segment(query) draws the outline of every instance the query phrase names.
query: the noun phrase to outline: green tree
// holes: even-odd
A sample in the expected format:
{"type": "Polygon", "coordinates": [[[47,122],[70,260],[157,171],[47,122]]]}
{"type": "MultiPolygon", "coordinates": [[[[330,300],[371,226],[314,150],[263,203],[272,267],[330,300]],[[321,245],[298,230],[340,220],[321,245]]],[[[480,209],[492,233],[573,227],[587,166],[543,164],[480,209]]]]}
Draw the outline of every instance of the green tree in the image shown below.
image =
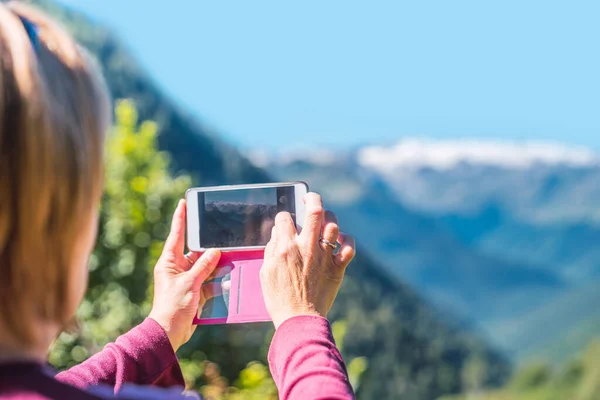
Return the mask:
{"type": "Polygon", "coordinates": [[[143,320],[151,308],[152,270],[162,248],[163,242],[168,232],[170,218],[177,202],[191,183],[190,177],[183,175],[173,179],[169,172],[169,154],[157,151],[157,125],[152,122],[144,122],[138,125],[137,113],[130,101],[119,101],[115,109],[116,123],[107,139],[105,192],[102,203],[97,245],[90,260],[90,279],[87,294],[77,314],[81,326],[79,334],[63,334],[54,345],[50,354],[50,360],[57,368],[65,368],[82,361],[97,351],[105,344],[143,320]]]}
{"type": "Polygon", "coordinates": [[[444,397],[440,400],[571,400],[600,400],[600,342],[593,341],[582,355],[574,359],[561,368],[554,368],[544,363],[534,363],[525,366],[516,372],[505,388],[498,390],[473,394],[468,393],[461,396],[444,397]]]}
{"type": "MultiPolygon", "coordinates": [[[[362,377],[368,366],[368,360],[365,356],[360,356],[344,360],[347,362],[347,369],[350,382],[355,392],[359,389],[362,377]]],[[[347,334],[348,323],[344,320],[339,320],[332,323],[332,332],[337,346],[342,354],[344,351],[344,340],[347,334]]]]}
{"type": "MultiPolygon", "coordinates": [[[[117,103],[115,111],[115,125],[107,139],[105,192],[102,203],[97,245],[90,261],[90,276],[88,292],[77,313],[80,328],[76,333],[63,333],[54,344],[49,357],[51,364],[60,369],[67,368],[84,360],[101,349],[104,345],[143,320],[150,310],[152,297],[152,270],[162,250],[164,240],[168,232],[170,219],[178,201],[192,182],[187,174],[173,178],[169,171],[170,156],[157,150],[157,125],[149,121],[139,123],[136,109],[130,101],[123,100],[117,103]]],[[[191,346],[180,353],[181,366],[188,386],[199,390],[212,399],[277,399],[277,391],[268,369],[264,364],[255,361],[250,363],[240,372],[239,377],[231,387],[220,373],[220,366],[207,360],[205,353],[191,346]]]]}

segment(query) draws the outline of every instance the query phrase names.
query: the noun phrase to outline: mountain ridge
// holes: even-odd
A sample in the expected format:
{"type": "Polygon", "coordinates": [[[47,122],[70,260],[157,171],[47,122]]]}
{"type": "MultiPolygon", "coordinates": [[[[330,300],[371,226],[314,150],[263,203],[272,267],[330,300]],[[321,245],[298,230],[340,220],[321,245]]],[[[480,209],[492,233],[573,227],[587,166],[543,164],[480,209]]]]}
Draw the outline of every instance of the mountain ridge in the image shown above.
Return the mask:
{"type": "Polygon", "coordinates": [[[583,146],[576,146],[547,141],[514,141],[494,139],[444,139],[404,138],[392,146],[368,146],[361,149],[358,153],[359,163],[364,167],[377,169],[381,172],[393,172],[397,169],[411,169],[428,168],[440,170],[449,170],[462,164],[481,165],[510,169],[525,169],[535,165],[562,165],[578,167],[600,166],[600,155],[591,149],[583,146]]]}
{"type": "MultiPolygon", "coordinates": [[[[314,163],[299,156],[288,158],[284,155],[272,159],[270,167],[284,180],[311,179],[313,186],[322,192],[334,210],[344,216],[345,226],[372,250],[372,254],[397,274],[434,299],[438,307],[444,307],[477,322],[495,342],[512,354],[522,350],[522,343],[538,334],[538,342],[559,343],[564,333],[536,329],[535,325],[523,324],[518,316],[524,314],[537,321],[536,313],[547,314],[544,305],[560,297],[560,304],[575,304],[568,296],[574,296],[579,288],[600,277],[600,251],[596,244],[600,242],[600,227],[598,220],[600,197],[600,168],[592,164],[588,166],[561,164],[547,165],[533,164],[525,168],[501,168],[496,166],[460,164],[448,169],[419,168],[400,168],[391,173],[385,173],[360,165],[356,151],[329,158],[326,166],[314,163]],[[511,335],[513,343],[504,339],[501,333],[516,324],[532,331],[511,335]]],[[[556,319],[567,321],[571,317],[567,307],[561,307],[556,319]]],[[[597,318],[590,307],[584,310],[591,319],[597,318]]],[[[592,334],[590,326],[583,333],[592,334]]]]}
{"type": "Polygon", "coordinates": [[[251,159],[257,164],[266,165],[275,163],[305,161],[327,165],[350,155],[357,159],[358,164],[365,168],[373,169],[383,173],[392,172],[397,169],[427,169],[448,170],[463,165],[486,166],[509,169],[525,169],[536,165],[582,167],[600,167],[600,153],[592,148],[553,141],[504,140],[491,138],[487,139],[458,138],[454,139],[436,139],[416,136],[402,138],[397,141],[384,144],[367,144],[340,151],[321,147],[317,148],[305,147],[299,149],[283,151],[279,153],[254,149],[251,159]]]}

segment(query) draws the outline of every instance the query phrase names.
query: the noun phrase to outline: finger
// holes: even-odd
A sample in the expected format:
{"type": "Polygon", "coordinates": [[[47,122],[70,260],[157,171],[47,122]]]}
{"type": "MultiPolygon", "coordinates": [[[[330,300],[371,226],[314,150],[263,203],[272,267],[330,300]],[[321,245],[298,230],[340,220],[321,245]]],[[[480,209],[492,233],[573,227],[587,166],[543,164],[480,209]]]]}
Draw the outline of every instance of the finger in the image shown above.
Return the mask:
{"type": "Polygon", "coordinates": [[[225,303],[228,310],[229,308],[229,304],[231,288],[231,281],[223,281],[221,282],[221,286],[223,293],[223,300],[225,303]]]}
{"type": "Polygon", "coordinates": [[[168,251],[174,254],[182,254],[184,250],[185,232],[186,205],[185,200],[181,199],[177,206],[172,219],[171,229],[165,243],[164,250],[162,251],[168,251]]]}
{"type": "Polygon", "coordinates": [[[340,233],[338,240],[341,246],[338,252],[335,256],[334,260],[337,266],[345,269],[354,257],[356,253],[355,245],[355,241],[353,237],[344,233],[340,233]]]}
{"type": "Polygon", "coordinates": [[[266,244],[264,252],[264,258],[266,259],[270,258],[273,253],[273,251],[276,247],[277,239],[277,227],[274,225],[272,228],[271,233],[271,237],[267,244],[266,244]]]}
{"type": "Polygon", "coordinates": [[[296,230],[295,225],[291,216],[289,212],[281,212],[276,215],[275,221],[276,235],[278,241],[280,240],[293,239],[297,234],[296,230]]]}
{"type": "Polygon", "coordinates": [[[339,224],[338,218],[336,214],[333,211],[329,210],[325,210],[324,213],[324,221],[325,223],[330,222],[332,222],[336,224],[339,224]]]}
{"type": "Polygon", "coordinates": [[[201,256],[202,253],[196,252],[189,252],[184,255],[184,256],[186,260],[186,263],[182,264],[184,265],[184,270],[189,270],[196,262],[201,256]]]}
{"type": "Polygon", "coordinates": [[[208,300],[212,298],[221,296],[223,295],[223,291],[222,287],[221,282],[213,282],[202,285],[201,292],[201,300],[202,305],[208,300]]]}
{"type": "MultiPolygon", "coordinates": [[[[322,238],[327,241],[332,243],[336,243],[338,239],[339,233],[339,229],[337,216],[331,211],[327,210],[325,213],[324,223],[321,235],[322,238]]],[[[327,246],[328,248],[333,250],[332,246],[327,246]]]]}
{"type": "Polygon", "coordinates": [[[221,282],[213,282],[202,285],[200,297],[198,305],[197,317],[200,318],[203,310],[203,308],[207,301],[215,297],[223,296],[224,290],[222,286],[221,282]]]}
{"type": "Polygon", "coordinates": [[[190,270],[185,273],[192,275],[191,278],[194,282],[194,287],[197,288],[208,278],[215,269],[220,259],[220,251],[215,249],[210,249],[205,252],[202,255],[191,268],[190,270]]]}
{"type": "Polygon", "coordinates": [[[221,286],[223,294],[229,293],[231,289],[231,281],[221,281],[221,286]]]}
{"type": "Polygon", "coordinates": [[[275,245],[277,241],[277,227],[278,226],[274,225],[271,230],[271,235],[269,240],[266,245],[266,249],[275,245]]]}
{"type": "Polygon", "coordinates": [[[306,194],[304,198],[306,214],[304,224],[300,235],[309,243],[313,243],[316,244],[321,234],[324,218],[324,212],[322,200],[319,194],[311,192],[306,194]]]}
{"type": "Polygon", "coordinates": [[[223,277],[231,273],[232,271],[232,267],[228,266],[222,266],[224,267],[215,268],[215,269],[210,275],[207,279],[207,281],[223,277]]]}

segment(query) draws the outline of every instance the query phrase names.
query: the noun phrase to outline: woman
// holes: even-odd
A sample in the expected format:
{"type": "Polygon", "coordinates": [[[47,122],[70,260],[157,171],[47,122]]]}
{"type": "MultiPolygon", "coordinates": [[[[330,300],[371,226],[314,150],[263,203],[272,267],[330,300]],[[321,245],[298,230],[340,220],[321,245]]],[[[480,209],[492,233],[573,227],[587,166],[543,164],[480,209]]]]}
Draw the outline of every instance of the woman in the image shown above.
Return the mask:
{"type": "MultiPolygon", "coordinates": [[[[87,283],[87,262],[95,240],[102,187],[104,133],[110,125],[110,103],[100,76],[87,55],[63,30],[43,14],[21,4],[0,4],[0,399],[21,399],[182,398],[194,395],[182,393],[184,381],[174,352],[190,338],[195,327],[190,323],[202,303],[200,287],[217,265],[220,255],[218,251],[184,254],[185,202],[181,200],[174,214],[171,230],[154,273],[155,284],[153,308],[146,320],[82,364],[56,375],[45,365],[48,348],[53,340],[72,318],[84,294],[87,283]]],[[[339,233],[335,215],[323,211],[320,197],[312,193],[306,196],[307,216],[302,234],[297,234],[290,214],[279,214],[266,250],[261,279],[266,304],[276,329],[269,353],[269,364],[282,399],[353,398],[345,367],[333,340],[326,316],[338,292],[346,267],[355,254],[353,238],[339,233]],[[336,255],[328,243],[337,241],[343,245],[336,255]]]]}

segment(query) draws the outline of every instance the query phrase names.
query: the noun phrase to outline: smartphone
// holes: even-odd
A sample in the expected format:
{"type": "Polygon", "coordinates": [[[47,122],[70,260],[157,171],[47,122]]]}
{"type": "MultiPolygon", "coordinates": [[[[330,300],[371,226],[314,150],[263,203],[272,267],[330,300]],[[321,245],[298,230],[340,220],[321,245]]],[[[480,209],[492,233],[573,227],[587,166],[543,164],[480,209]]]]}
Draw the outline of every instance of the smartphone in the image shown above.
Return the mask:
{"type": "Polygon", "coordinates": [[[289,212],[296,225],[297,230],[301,229],[305,214],[304,196],[308,191],[308,185],[303,182],[289,182],[283,183],[239,185],[191,188],[186,192],[187,214],[187,238],[189,250],[201,252],[214,247],[223,251],[235,251],[264,249],[270,238],[276,214],[283,211],[289,212]]]}

